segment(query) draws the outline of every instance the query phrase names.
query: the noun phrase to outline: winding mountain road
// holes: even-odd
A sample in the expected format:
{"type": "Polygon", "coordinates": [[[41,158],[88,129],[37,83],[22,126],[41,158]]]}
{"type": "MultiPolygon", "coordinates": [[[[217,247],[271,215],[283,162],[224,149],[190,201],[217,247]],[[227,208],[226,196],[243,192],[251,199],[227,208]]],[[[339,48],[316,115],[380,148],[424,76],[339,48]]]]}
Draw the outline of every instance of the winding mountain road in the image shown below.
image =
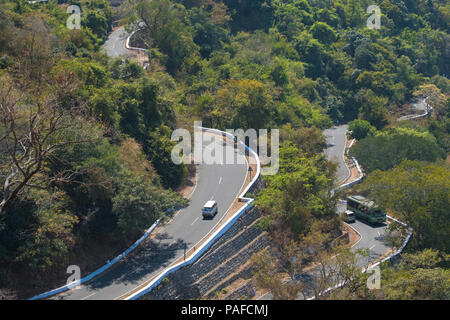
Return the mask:
{"type": "Polygon", "coordinates": [[[107,55],[113,58],[121,56],[131,56],[132,52],[125,47],[126,41],[130,34],[126,31],[124,27],[118,27],[111,32],[108,37],[104,44],[104,49],[107,55]]]}
{"type": "MultiPolygon", "coordinates": [[[[237,157],[243,157],[246,164],[216,164],[212,165],[200,164],[198,168],[199,174],[196,187],[191,197],[190,205],[176,214],[168,224],[160,228],[156,235],[142,244],[131,254],[112,268],[77,289],[73,289],[52,298],[55,299],[82,300],[104,300],[117,299],[130,292],[143,283],[153,278],[174,262],[183,256],[185,248],[190,249],[209,233],[220,219],[224,216],[237,197],[246,179],[248,164],[242,152],[236,150],[237,157]],[[218,204],[219,212],[213,220],[202,220],[201,209],[207,200],[215,200],[218,204]]],[[[324,152],[327,158],[338,163],[337,179],[340,184],[347,179],[350,173],[343,158],[346,142],[347,125],[330,128],[324,132],[329,148],[324,152]]],[[[385,226],[375,229],[358,221],[353,226],[361,235],[361,239],[353,248],[370,248],[370,261],[377,259],[386,252],[386,248],[382,242],[385,226]]],[[[104,46],[106,53],[112,57],[130,55],[130,51],[125,48],[126,39],[129,35],[123,27],[119,27],[110,34],[104,46]]],[[[225,143],[214,140],[202,146],[206,149],[218,143],[225,143]]]]}
{"type": "MultiPolygon", "coordinates": [[[[361,238],[358,243],[353,246],[352,250],[363,249],[369,249],[369,256],[366,261],[361,261],[361,267],[367,265],[371,262],[376,261],[388,252],[390,248],[386,246],[383,240],[387,225],[383,224],[379,226],[370,225],[357,219],[351,226],[354,230],[358,232],[361,238]]],[[[337,173],[338,185],[341,185],[350,176],[350,171],[347,166],[344,159],[344,154],[347,140],[346,135],[348,129],[348,125],[342,125],[340,126],[331,128],[324,131],[328,147],[324,152],[327,159],[330,161],[338,162],[338,169],[337,173]]],[[[340,213],[346,210],[346,203],[342,202],[338,204],[337,212],[340,213]]]]}
{"type": "MultiPolygon", "coordinates": [[[[369,225],[362,221],[356,219],[356,222],[351,224],[351,227],[358,232],[361,238],[357,244],[353,248],[354,250],[359,249],[369,249],[369,254],[368,261],[364,261],[363,265],[367,265],[369,263],[377,260],[388,252],[390,248],[385,245],[383,238],[387,225],[385,224],[378,226],[369,225]]],[[[324,134],[328,147],[324,152],[326,158],[330,161],[337,162],[338,166],[337,175],[338,186],[346,181],[351,173],[345,162],[344,158],[344,154],[347,142],[346,135],[348,129],[348,125],[342,125],[333,127],[324,131],[324,134]]],[[[339,213],[340,213],[346,210],[346,204],[340,203],[337,209],[339,213]]]]}
{"type": "Polygon", "coordinates": [[[344,153],[347,141],[346,137],[346,133],[348,129],[348,125],[340,125],[342,126],[337,126],[324,130],[323,134],[324,134],[328,148],[324,150],[325,157],[330,161],[332,161],[338,164],[336,176],[337,176],[337,185],[341,185],[344,181],[348,179],[350,175],[350,171],[347,166],[344,159],[344,153]]]}
{"type": "Polygon", "coordinates": [[[412,109],[413,113],[408,115],[403,116],[395,120],[396,122],[401,121],[412,120],[416,118],[420,118],[425,116],[432,110],[426,101],[430,98],[428,97],[427,97],[420,101],[416,101],[412,103],[411,104],[412,109]]]}
{"type": "MultiPolygon", "coordinates": [[[[360,235],[360,240],[351,247],[352,251],[356,251],[359,249],[368,249],[369,253],[367,257],[362,258],[356,263],[359,267],[363,268],[385,256],[390,250],[383,240],[386,230],[387,224],[382,224],[377,226],[371,225],[359,220],[357,220],[349,225],[360,235]]],[[[348,129],[348,125],[343,125],[330,128],[324,131],[324,134],[328,148],[323,151],[327,159],[338,164],[337,173],[337,186],[343,183],[350,177],[350,171],[347,166],[344,159],[344,154],[347,142],[346,135],[348,129]]],[[[306,283],[312,283],[312,278],[316,276],[316,270],[312,269],[301,276],[302,280],[306,283]]],[[[341,213],[347,209],[345,202],[339,202],[336,212],[341,213]]],[[[273,300],[272,292],[268,292],[257,299],[260,300],[273,300]]],[[[301,293],[297,299],[304,299],[301,293]]]]}
{"type": "MultiPolygon", "coordinates": [[[[189,206],[181,210],[165,225],[157,229],[151,239],[144,242],[132,253],[113,267],[82,286],[65,292],[51,298],[54,299],[63,300],[105,300],[118,299],[154,277],[183,256],[185,252],[192,248],[208,234],[228,211],[239,194],[245,182],[248,171],[248,162],[242,151],[236,149],[235,152],[237,160],[235,164],[225,164],[224,160],[217,164],[209,164],[201,163],[198,167],[199,172],[196,186],[190,198],[189,206]],[[209,200],[215,200],[218,205],[218,214],[211,220],[204,220],[201,213],[202,206],[209,200]]],[[[130,51],[126,49],[125,44],[129,35],[122,26],[110,33],[104,47],[106,53],[112,57],[130,55],[130,51]]],[[[224,147],[229,143],[219,139],[213,139],[213,135],[204,133],[203,152],[215,147],[224,147]]],[[[227,145],[233,148],[233,144],[227,145]]]]}
{"type": "MultiPolygon", "coordinates": [[[[185,247],[189,250],[211,231],[230,208],[244,185],[248,170],[248,164],[244,154],[239,150],[235,150],[236,158],[241,158],[234,164],[227,164],[223,161],[218,164],[202,164],[198,165],[199,173],[196,187],[191,197],[189,206],[177,213],[171,221],[160,229],[152,239],[144,242],[135,251],[115,266],[78,289],[73,289],[52,298],[55,299],[84,300],[107,300],[118,299],[157,275],[174,262],[183,256],[185,247]],[[202,207],[209,200],[215,200],[218,204],[218,213],[214,219],[204,220],[201,214],[202,207]]],[[[209,136],[210,141],[204,142],[203,146],[204,150],[214,147],[214,143],[218,147],[225,146],[223,140],[211,139],[212,135],[204,133],[205,139],[209,136]]]]}

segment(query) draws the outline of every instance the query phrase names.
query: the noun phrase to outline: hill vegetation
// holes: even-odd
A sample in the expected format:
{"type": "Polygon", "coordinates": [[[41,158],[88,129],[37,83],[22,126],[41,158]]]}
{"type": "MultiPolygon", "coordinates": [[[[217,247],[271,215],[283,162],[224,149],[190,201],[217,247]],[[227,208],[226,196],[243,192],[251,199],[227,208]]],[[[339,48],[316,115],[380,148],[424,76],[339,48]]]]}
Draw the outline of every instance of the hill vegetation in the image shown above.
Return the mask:
{"type": "MultiPolygon", "coordinates": [[[[128,245],[158,218],[162,218],[188,202],[174,191],[185,181],[187,167],[170,162],[172,130],[180,127],[191,128],[194,119],[201,119],[205,126],[219,128],[281,128],[281,173],[267,179],[258,200],[265,214],[264,223],[273,236],[282,232],[287,238],[276,240],[280,251],[289,243],[312,237],[310,233],[320,231],[326,241],[338,232],[339,222],[333,213],[336,200],[332,195],[334,169],[321,154],[325,144],[320,131],[335,124],[358,119],[355,124],[360,130],[354,152],[369,172],[375,172],[368,179],[366,192],[374,194],[386,206],[394,202],[377,193],[383,180],[400,200],[407,197],[408,165],[419,171],[423,188],[442,172],[439,182],[444,188],[449,169],[443,162],[449,151],[449,34],[450,4],[443,0],[377,1],[382,12],[381,30],[366,28],[368,0],[126,0],[115,11],[107,0],[72,0],[69,4],[81,6],[81,29],[70,30],[66,27],[68,2],[54,0],[44,3],[29,4],[26,0],[0,0],[0,194],[0,287],[9,289],[22,298],[52,287],[64,278],[65,268],[80,256],[92,259],[96,252],[113,255],[128,245]],[[149,67],[145,70],[133,60],[108,57],[101,48],[117,17],[128,29],[142,28],[132,40],[148,49],[149,67]],[[434,110],[432,117],[416,124],[394,124],[393,119],[412,98],[427,97],[434,110]],[[434,163],[401,163],[403,159],[426,161],[434,163]],[[389,179],[391,172],[398,174],[397,179],[389,179]],[[381,151],[387,155],[382,158],[376,153],[381,151]]],[[[438,207],[421,199],[410,199],[418,215],[425,212],[426,225],[413,247],[417,249],[432,248],[448,252],[446,227],[426,236],[436,223],[443,223],[439,216],[445,202],[441,191],[432,187],[430,198],[439,197],[438,207]]],[[[422,220],[411,218],[410,223],[422,226],[422,220]]],[[[99,256],[98,262],[111,257],[99,256]]]]}

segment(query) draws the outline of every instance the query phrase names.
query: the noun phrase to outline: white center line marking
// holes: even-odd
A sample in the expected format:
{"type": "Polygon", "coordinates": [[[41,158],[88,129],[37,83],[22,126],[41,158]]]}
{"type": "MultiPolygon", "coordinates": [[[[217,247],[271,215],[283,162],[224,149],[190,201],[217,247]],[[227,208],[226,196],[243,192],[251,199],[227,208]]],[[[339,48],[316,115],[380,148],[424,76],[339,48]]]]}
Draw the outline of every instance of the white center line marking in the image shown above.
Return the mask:
{"type": "Polygon", "coordinates": [[[222,177],[220,177],[219,182],[220,185],[222,181],[222,177]]]}
{"type": "Polygon", "coordinates": [[[200,218],[197,217],[193,222],[191,225],[191,226],[200,218]]]}
{"type": "Polygon", "coordinates": [[[373,245],[373,246],[368,249],[371,250],[377,245],[373,245]]]}
{"type": "Polygon", "coordinates": [[[92,293],[92,294],[87,296],[83,298],[80,299],[83,300],[84,300],[96,294],[97,293],[92,293]]]}

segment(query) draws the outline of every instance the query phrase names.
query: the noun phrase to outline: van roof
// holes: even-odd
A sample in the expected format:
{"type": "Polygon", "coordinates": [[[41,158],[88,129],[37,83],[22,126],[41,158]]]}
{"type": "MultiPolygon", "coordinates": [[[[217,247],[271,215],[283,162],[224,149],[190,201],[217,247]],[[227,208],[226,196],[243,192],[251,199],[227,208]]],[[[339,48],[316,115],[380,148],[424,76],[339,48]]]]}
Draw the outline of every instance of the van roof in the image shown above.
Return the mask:
{"type": "Polygon", "coordinates": [[[204,206],[205,207],[212,208],[216,203],[216,201],[213,201],[211,200],[207,202],[204,206]]]}

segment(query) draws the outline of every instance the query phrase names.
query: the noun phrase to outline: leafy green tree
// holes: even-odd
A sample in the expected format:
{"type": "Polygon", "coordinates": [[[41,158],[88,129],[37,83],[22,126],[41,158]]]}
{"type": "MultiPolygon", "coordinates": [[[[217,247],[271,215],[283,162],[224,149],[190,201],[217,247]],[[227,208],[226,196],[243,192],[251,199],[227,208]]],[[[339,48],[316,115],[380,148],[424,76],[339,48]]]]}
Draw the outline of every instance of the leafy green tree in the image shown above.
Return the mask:
{"type": "Polygon", "coordinates": [[[108,76],[108,72],[105,66],[93,61],[86,58],[77,58],[72,60],[62,59],[54,66],[52,70],[52,74],[56,76],[64,73],[71,72],[75,74],[79,80],[81,80],[86,86],[99,87],[103,87],[106,83],[108,76]]]}
{"type": "Polygon", "coordinates": [[[155,129],[150,133],[148,138],[144,145],[144,150],[157,172],[161,177],[162,183],[165,188],[169,188],[176,189],[183,180],[187,173],[186,165],[182,164],[178,165],[174,164],[171,159],[171,153],[173,148],[176,144],[176,142],[171,140],[170,137],[171,131],[167,126],[161,125],[160,127],[155,129]]]}
{"type": "Polygon", "coordinates": [[[297,148],[301,149],[305,154],[309,155],[313,155],[321,153],[327,146],[323,135],[321,130],[316,127],[293,129],[290,123],[288,123],[281,128],[281,138],[283,141],[288,140],[294,142],[297,148]]]}
{"type": "Polygon", "coordinates": [[[363,23],[364,19],[363,13],[364,14],[363,6],[360,1],[356,0],[348,0],[345,7],[346,23],[347,25],[353,27],[357,27],[359,26],[363,23]]]}
{"type": "MultiPolygon", "coordinates": [[[[447,300],[450,296],[450,273],[443,263],[448,262],[448,255],[432,249],[426,249],[413,253],[408,253],[402,254],[400,262],[392,266],[384,263],[381,267],[382,285],[380,289],[376,290],[363,290],[353,291],[350,285],[332,291],[328,299],[350,300],[361,299],[400,300],[447,300]]],[[[367,277],[355,277],[353,280],[357,287],[366,288],[367,277]]]]}
{"type": "Polygon", "coordinates": [[[162,190],[156,186],[149,183],[142,176],[138,176],[128,170],[122,170],[118,178],[118,190],[112,201],[112,211],[117,217],[117,226],[120,231],[127,235],[138,235],[144,230],[154,223],[157,219],[162,217],[166,214],[167,210],[177,208],[186,203],[179,195],[171,191],[166,190],[162,190]]]}
{"type": "Polygon", "coordinates": [[[204,125],[212,128],[216,126],[216,125],[213,112],[214,112],[214,98],[211,94],[207,93],[205,93],[199,97],[196,104],[195,109],[196,114],[198,114],[205,123],[204,125]]]}
{"type": "Polygon", "coordinates": [[[375,64],[378,60],[376,53],[376,48],[371,42],[365,41],[356,47],[355,52],[355,60],[357,64],[358,67],[362,69],[373,70],[373,64],[375,64]]]}
{"type": "Polygon", "coordinates": [[[33,232],[18,250],[19,254],[15,261],[27,264],[30,269],[36,272],[48,271],[52,267],[59,266],[67,261],[66,258],[68,252],[74,244],[74,239],[72,235],[72,231],[74,226],[78,221],[77,217],[68,209],[68,198],[63,192],[50,189],[48,190],[33,190],[30,195],[30,200],[33,199],[36,206],[34,213],[37,225],[33,232]]]}
{"type": "Polygon", "coordinates": [[[192,8],[189,14],[189,18],[195,33],[193,40],[200,48],[200,53],[202,57],[209,57],[212,53],[221,49],[223,42],[229,42],[229,32],[226,25],[230,18],[224,11],[221,16],[216,15],[217,10],[218,4],[212,0],[213,9],[210,11],[206,10],[204,6],[197,8],[192,8]]]}
{"type": "Polygon", "coordinates": [[[336,41],[337,37],[335,30],[326,23],[324,22],[315,22],[311,28],[310,30],[314,38],[318,39],[321,43],[328,44],[328,45],[336,41]]]}
{"type": "Polygon", "coordinates": [[[366,120],[378,129],[382,129],[381,128],[388,123],[387,116],[387,107],[386,107],[388,100],[387,98],[377,96],[372,90],[368,89],[361,89],[357,94],[355,98],[360,105],[359,112],[359,119],[366,120]]]}
{"type": "Polygon", "coordinates": [[[444,267],[449,258],[447,254],[431,249],[427,249],[411,254],[403,254],[400,264],[396,267],[384,268],[382,271],[382,280],[384,284],[382,291],[383,299],[408,300],[447,300],[450,296],[450,271],[444,267]]]}
{"type": "Polygon", "coordinates": [[[450,170],[447,164],[437,164],[404,160],[400,165],[388,171],[376,171],[370,174],[361,187],[364,192],[368,192],[379,204],[413,229],[414,235],[411,239],[408,248],[415,249],[435,248],[444,252],[448,252],[450,245],[449,239],[450,229],[446,222],[450,218],[448,209],[450,189],[450,170]]]}
{"type": "Polygon", "coordinates": [[[227,125],[232,125],[236,128],[241,128],[245,130],[252,128],[255,129],[266,128],[270,122],[273,106],[272,97],[264,84],[256,80],[243,79],[245,80],[229,80],[224,83],[224,87],[217,92],[216,107],[218,111],[225,115],[224,120],[229,121],[227,125]]]}
{"type": "Polygon", "coordinates": [[[334,207],[335,199],[331,198],[329,192],[333,186],[333,177],[323,159],[310,159],[298,156],[302,153],[292,142],[286,141],[280,146],[280,169],[277,175],[268,178],[268,185],[258,197],[257,203],[264,214],[263,224],[270,230],[276,226],[284,228],[291,231],[294,236],[307,234],[309,227],[314,219],[324,219],[328,221],[330,230],[335,226],[338,220],[337,215],[334,214],[334,207]]]}
{"type": "Polygon", "coordinates": [[[306,32],[303,32],[294,38],[295,47],[299,54],[302,58],[307,64],[306,73],[307,76],[315,79],[323,74],[324,68],[324,47],[318,40],[314,39],[310,33],[306,32]]]}
{"type": "Polygon", "coordinates": [[[151,130],[158,127],[163,123],[172,126],[175,120],[174,112],[165,100],[160,95],[161,88],[157,82],[149,78],[142,78],[130,83],[119,82],[117,88],[120,92],[118,101],[120,117],[120,127],[124,133],[129,134],[142,144],[144,144],[151,130]]]}
{"type": "Polygon", "coordinates": [[[182,64],[185,58],[195,53],[198,49],[193,40],[192,34],[189,27],[183,22],[186,15],[186,11],[184,6],[172,2],[168,0],[146,0],[138,3],[136,7],[137,14],[139,18],[144,24],[144,33],[146,44],[149,48],[155,46],[159,48],[162,52],[168,56],[166,66],[169,72],[174,73],[182,64]]]}
{"type": "Polygon", "coordinates": [[[321,8],[316,11],[314,15],[315,19],[319,21],[322,21],[334,28],[340,27],[341,22],[340,21],[338,16],[337,16],[335,8],[331,8],[327,7],[325,8],[321,8]]]}
{"type": "Polygon", "coordinates": [[[420,77],[415,71],[412,65],[411,59],[406,56],[402,56],[398,59],[397,64],[397,73],[396,71],[398,81],[402,82],[405,86],[406,87],[411,90],[412,89],[416,87],[420,82],[420,77]]]}
{"type": "Polygon", "coordinates": [[[289,81],[287,73],[288,71],[288,62],[287,60],[283,60],[277,57],[276,57],[274,61],[270,75],[273,80],[278,86],[282,86],[286,85],[289,81]]]}
{"type": "Polygon", "coordinates": [[[373,136],[369,136],[359,141],[351,150],[351,154],[355,156],[367,172],[371,172],[377,169],[382,170],[388,170],[399,164],[406,159],[411,160],[428,161],[432,162],[443,156],[442,151],[437,144],[434,136],[427,132],[421,133],[412,129],[400,128],[392,128],[383,132],[379,132],[373,136]]]}
{"type": "Polygon", "coordinates": [[[364,120],[357,119],[355,120],[350,122],[349,125],[349,129],[347,130],[351,131],[351,138],[353,138],[359,140],[366,138],[368,135],[372,135],[376,132],[376,128],[369,123],[368,121],[364,120]]]}
{"type": "Polygon", "coordinates": [[[90,101],[92,106],[92,113],[99,119],[104,123],[113,128],[118,128],[120,120],[120,115],[117,108],[115,96],[117,93],[117,91],[113,89],[100,89],[95,92],[91,97],[90,101]]]}
{"type": "Polygon", "coordinates": [[[312,25],[314,21],[313,14],[312,15],[313,10],[307,1],[303,0],[286,1],[278,0],[273,1],[274,13],[274,22],[279,31],[285,35],[290,39],[306,26],[312,25]]]}
{"type": "Polygon", "coordinates": [[[102,39],[106,37],[107,32],[109,25],[108,27],[108,22],[106,17],[97,12],[89,11],[91,12],[88,12],[84,19],[84,25],[92,30],[92,31],[97,37],[102,39]]]}
{"type": "Polygon", "coordinates": [[[231,25],[233,33],[237,30],[245,30],[250,31],[258,29],[267,29],[271,26],[270,23],[273,12],[271,1],[265,0],[223,0],[224,4],[228,7],[230,12],[233,12],[231,25]]]}
{"type": "Polygon", "coordinates": [[[123,59],[119,57],[114,59],[109,68],[113,78],[116,79],[128,80],[141,78],[144,73],[142,67],[138,63],[128,59],[123,60],[123,59]]]}
{"type": "Polygon", "coordinates": [[[450,269],[434,268],[432,269],[418,269],[410,271],[400,271],[394,274],[383,282],[386,283],[386,288],[383,288],[383,291],[385,299],[402,300],[423,300],[427,299],[438,300],[447,300],[450,296],[450,292],[448,288],[450,287],[450,269]]]}

